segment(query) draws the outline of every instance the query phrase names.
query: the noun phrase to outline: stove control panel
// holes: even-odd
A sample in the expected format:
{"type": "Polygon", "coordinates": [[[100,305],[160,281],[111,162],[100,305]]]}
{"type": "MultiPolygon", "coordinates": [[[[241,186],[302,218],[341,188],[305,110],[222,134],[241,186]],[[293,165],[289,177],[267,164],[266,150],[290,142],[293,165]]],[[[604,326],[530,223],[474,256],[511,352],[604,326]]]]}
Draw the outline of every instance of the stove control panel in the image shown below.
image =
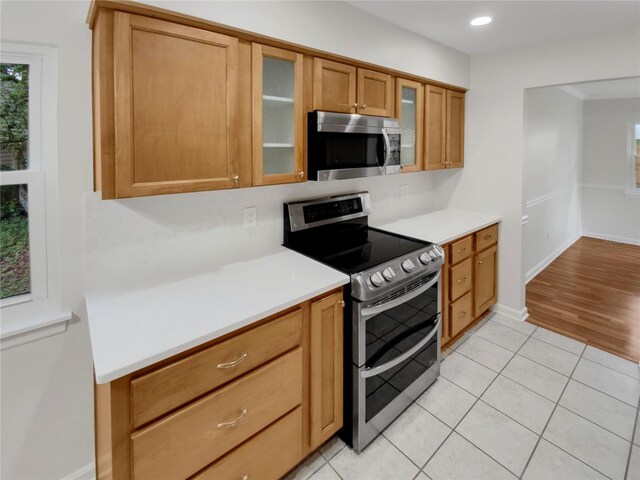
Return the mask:
{"type": "Polygon", "coordinates": [[[366,300],[390,290],[400,287],[404,284],[412,281],[416,278],[429,273],[438,271],[444,262],[444,250],[438,245],[434,244],[419,250],[413,253],[382,264],[369,270],[358,273],[352,275],[352,297],[361,300],[366,300]]]}

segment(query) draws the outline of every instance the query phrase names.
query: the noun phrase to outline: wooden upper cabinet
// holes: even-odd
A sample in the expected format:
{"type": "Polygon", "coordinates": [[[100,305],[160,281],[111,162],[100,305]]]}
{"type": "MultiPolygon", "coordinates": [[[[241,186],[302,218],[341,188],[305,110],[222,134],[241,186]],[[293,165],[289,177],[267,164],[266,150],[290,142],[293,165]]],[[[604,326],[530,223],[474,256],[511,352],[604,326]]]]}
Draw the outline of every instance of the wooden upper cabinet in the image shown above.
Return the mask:
{"type": "Polygon", "coordinates": [[[313,110],[322,110],[343,113],[355,113],[356,95],[356,67],[320,58],[314,58],[313,110]]]}
{"type": "Polygon", "coordinates": [[[435,86],[427,85],[425,88],[425,117],[424,126],[425,138],[425,146],[424,169],[429,170],[446,168],[446,90],[435,86]]]}
{"type": "Polygon", "coordinates": [[[424,170],[464,167],[464,105],[465,93],[428,85],[425,88],[425,145],[424,170]]]}
{"type": "Polygon", "coordinates": [[[396,116],[400,119],[401,125],[401,164],[403,172],[419,171],[422,167],[422,152],[423,116],[423,87],[420,83],[398,78],[395,83],[396,89],[395,108],[396,116]]]}
{"type": "Polygon", "coordinates": [[[253,185],[262,185],[297,182],[305,180],[304,167],[304,129],[306,124],[304,116],[303,95],[303,55],[285,50],[253,43],[252,50],[253,144],[253,185]]]}
{"type": "Polygon", "coordinates": [[[94,29],[94,127],[96,131],[96,189],[102,190],[103,198],[118,198],[208,190],[240,186],[238,157],[239,119],[238,39],[224,35],[162,20],[117,11],[101,17],[94,29]]]}
{"type": "Polygon", "coordinates": [[[315,449],[327,440],[342,427],[343,423],[343,301],[342,291],[328,296],[311,304],[310,329],[310,443],[311,449],[315,449]]]}
{"type": "Polygon", "coordinates": [[[392,79],[391,75],[386,74],[361,68],[357,68],[357,113],[361,114],[378,116],[391,117],[393,110],[393,98],[392,79]]]}
{"type": "Polygon", "coordinates": [[[313,109],[342,113],[354,113],[390,117],[393,110],[393,79],[390,75],[316,57],[314,61],[313,109]]]}
{"type": "Polygon", "coordinates": [[[465,94],[457,91],[447,90],[447,117],[446,154],[449,168],[458,168],[464,166],[464,140],[465,108],[465,94]]]}

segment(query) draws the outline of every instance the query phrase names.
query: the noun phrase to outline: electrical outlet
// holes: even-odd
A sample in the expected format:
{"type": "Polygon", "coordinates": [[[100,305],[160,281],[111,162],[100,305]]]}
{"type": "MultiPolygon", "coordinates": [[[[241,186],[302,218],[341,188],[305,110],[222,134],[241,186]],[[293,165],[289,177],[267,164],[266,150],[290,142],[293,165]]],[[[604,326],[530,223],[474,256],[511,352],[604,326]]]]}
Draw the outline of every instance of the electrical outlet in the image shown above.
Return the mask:
{"type": "Polygon", "coordinates": [[[253,206],[255,207],[246,207],[244,210],[244,227],[253,227],[257,225],[257,207],[253,206]]]}
{"type": "Polygon", "coordinates": [[[402,184],[404,185],[400,185],[399,194],[400,198],[406,197],[408,195],[408,191],[409,189],[407,184],[402,184]]]}

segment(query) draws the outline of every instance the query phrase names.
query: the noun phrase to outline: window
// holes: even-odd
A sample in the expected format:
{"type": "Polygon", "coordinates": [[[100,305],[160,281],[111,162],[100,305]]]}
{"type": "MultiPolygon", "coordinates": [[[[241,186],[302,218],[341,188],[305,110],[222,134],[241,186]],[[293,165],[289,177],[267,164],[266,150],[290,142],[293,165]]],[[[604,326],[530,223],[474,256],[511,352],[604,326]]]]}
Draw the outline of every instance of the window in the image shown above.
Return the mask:
{"type": "Polygon", "coordinates": [[[6,339],[53,323],[66,315],[60,315],[58,280],[57,219],[57,167],[56,96],[56,50],[52,47],[17,44],[3,42],[0,51],[0,303],[2,317],[0,335],[4,349],[6,339]]]}

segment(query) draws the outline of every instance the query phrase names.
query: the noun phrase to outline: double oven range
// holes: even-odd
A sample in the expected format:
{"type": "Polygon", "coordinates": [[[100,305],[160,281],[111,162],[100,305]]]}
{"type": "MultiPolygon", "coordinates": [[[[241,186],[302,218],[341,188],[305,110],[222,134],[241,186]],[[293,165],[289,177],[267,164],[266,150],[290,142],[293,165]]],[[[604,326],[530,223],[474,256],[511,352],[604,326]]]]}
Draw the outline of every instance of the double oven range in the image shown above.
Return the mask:
{"type": "Polygon", "coordinates": [[[344,391],[344,424],[341,437],[358,452],[362,451],[374,438],[436,380],[440,369],[440,324],[441,318],[439,292],[440,271],[444,260],[444,252],[440,246],[367,226],[372,203],[366,192],[284,204],[284,245],[350,275],[351,281],[345,288],[344,335],[345,382],[344,391]]]}

